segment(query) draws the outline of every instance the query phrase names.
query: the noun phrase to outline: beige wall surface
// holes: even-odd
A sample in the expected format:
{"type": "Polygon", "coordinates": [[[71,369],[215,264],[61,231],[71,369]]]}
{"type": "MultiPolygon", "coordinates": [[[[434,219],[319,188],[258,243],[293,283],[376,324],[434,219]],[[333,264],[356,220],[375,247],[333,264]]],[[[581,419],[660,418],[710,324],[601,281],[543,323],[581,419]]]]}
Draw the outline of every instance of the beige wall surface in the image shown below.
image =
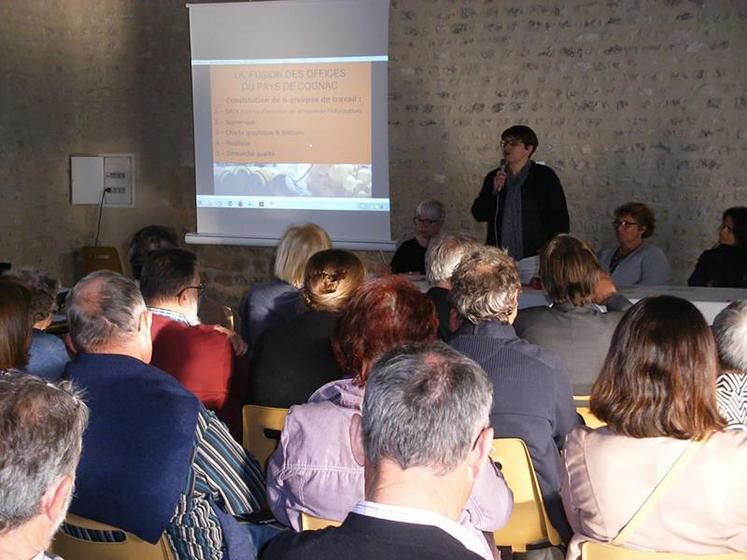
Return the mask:
{"type": "MultiPolygon", "coordinates": [[[[392,0],[390,22],[390,141],[393,238],[409,235],[413,207],[423,198],[438,197],[447,204],[447,227],[484,235],[484,226],[473,222],[468,210],[486,172],[497,164],[499,131],[516,122],[531,125],[541,138],[536,158],[553,166],[562,180],[569,203],[573,232],[600,247],[613,241],[609,215],[614,207],[633,198],[649,203],[656,210],[659,228],[653,239],[671,258],[675,283],[684,283],[700,251],[714,243],[720,214],[725,207],[747,203],[743,166],[747,161],[747,3],[740,0],[564,0],[392,0]]],[[[117,246],[124,259],[128,239],[136,229],[153,222],[173,226],[181,234],[195,229],[194,177],[188,15],[183,0],[4,0],[0,10],[0,260],[48,269],[68,284],[74,280],[73,252],[94,239],[97,215],[96,207],[69,205],[69,155],[134,152],[136,159],[137,207],[103,210],[101,244],[117,246]]],[[[236,306],[249,285],[270,276],[272,253],[269,249],[199,247],[213,295],[236,306]]]]}

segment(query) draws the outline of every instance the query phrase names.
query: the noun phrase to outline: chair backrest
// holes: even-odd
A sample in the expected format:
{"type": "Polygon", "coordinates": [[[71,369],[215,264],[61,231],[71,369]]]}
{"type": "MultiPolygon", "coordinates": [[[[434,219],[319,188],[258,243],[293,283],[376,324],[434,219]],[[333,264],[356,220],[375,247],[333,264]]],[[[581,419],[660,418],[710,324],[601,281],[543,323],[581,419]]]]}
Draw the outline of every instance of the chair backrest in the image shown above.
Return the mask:
{"type": "Polygon", "coordinates": [[[578,414],[582,417],[587,427],[594,429],[606,426],[606,423],[600,420],[591,412],[589,407],[577,407],[576,410],[578,414]]]}
{"type": "Polygon", "coordinates": [[[597,418],[590,410],[588,404],[590,400],[590,396],[586,395],[575,395],[573,398],[576,405],[576,411],[583,419],[587,427],[594,429],[605,426],[607,425],[597,418]]]}
{"type": "Polygon", "coordinates": [[[581,547],[581,556],[582,560],[747,560],[747,554],[743,553],[737,553],[706,555],[696,555],[662,552],[636,550],[608,544],[604,543],[584,542],[581,547]]]}
{"type": "Polygon", "coordinates": [[[319,518],[313,516],[302,511],[301,530],[317,530],[332,526],[336,527],[341,525],[341,522],[335,520],[331,520],[319,518]]]}
{"type": "Polygon", "coordinates": [[[122,274],[123,270],[117,249],[113,247],[93,247],[89,246],[81,248],[81,274],[84,276],[92,272],[100,270],[111,270],[122,274]]]}
{"type": "Polygon", "coordinates": [[[288,413],[288,409],[253,405],[245,405],[242,410],[243,416],[243,447],[249,452],[254,455],[263,469],[268,459],[276,448],[285,418],[288,413]]]}
{"type": "Polygon", "coordinates": [[[174,560],[165,533],[157,544],[151,544],[132,534],[112,526],[94,521],[69,513],[57,534],[51,546],[51,551],[67,560],[174,560]]]}
{"type": "Polygon", "coordinates": [[[519,438],[499,438],[493,440],[490,456],[493,461],[499,464],[503,475],[514,496],[513,512],[507,525],[493,534],[496,546],[509,546],[515,551],[524,552],[528,544],[548,542],[554,545],[560,544],[560,537],[548,519],[537,478],[526,444],[519,438]]]}

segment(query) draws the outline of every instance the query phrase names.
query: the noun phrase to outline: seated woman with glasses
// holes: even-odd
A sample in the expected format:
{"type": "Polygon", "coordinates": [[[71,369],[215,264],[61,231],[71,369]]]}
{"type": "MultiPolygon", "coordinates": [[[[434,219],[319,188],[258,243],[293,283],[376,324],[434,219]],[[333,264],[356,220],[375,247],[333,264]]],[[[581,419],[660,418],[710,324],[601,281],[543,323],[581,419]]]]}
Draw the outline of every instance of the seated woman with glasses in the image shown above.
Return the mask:
{"type": "Polygon", "coordinates": [[[721,225],[719,229],[718,242],[713,248],[705,251],[700,255],[694,271],[688,280],[688,285],[695,286],[738,288],[747,288],[747,207],[733,207],[728,209],[723,213],[721,225]]]}
{"type": "Polygon", "coordinates": [[[639,202],[630,202],[615,209],[613,225],[618,243],[618,247],[602,249],[599,254],[599,261],[617,286],[640,285],[662,285],[668,282],[670,267],[666,256],[660,248],[646,241],[655,231],[655,215],[649,207],[639,202]]]}
{"type": "Polygon", "coordinates": [[[645,298],[628,310],[616,329],[607,358],[591,393],[590,411],[608,425],[594,430],[578,426],[568,435],[564,452],[564,474],[561,481],[561,492],[568,520],[575,534],[570,543],[567,559],[578,559],[585,540],[638,549],[696,555],[747,552],[747,433],[726,429],[717,407],[716,384],[718,357],[712,332],[699,310],[686,300],[670,296],[645,298]]]}
{"type": "Polygon", "coordinates": [[[425,256],[431,239],[438,235],[444,222],[445,214],[444,204],[435,200],[422,201],[417,207],[413,221],[415,228],[415,237],[404,241],[397,249],[390,264],[391,270],[394,274],[407,273],[425,274],[425,256]]]}

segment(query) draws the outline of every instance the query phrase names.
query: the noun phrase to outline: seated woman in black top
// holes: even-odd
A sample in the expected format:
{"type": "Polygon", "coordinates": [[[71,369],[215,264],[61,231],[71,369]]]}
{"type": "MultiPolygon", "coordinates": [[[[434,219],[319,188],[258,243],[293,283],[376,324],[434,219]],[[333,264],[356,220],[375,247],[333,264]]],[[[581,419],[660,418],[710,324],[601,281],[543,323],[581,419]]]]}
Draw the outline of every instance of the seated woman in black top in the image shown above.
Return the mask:
{"type": "Polygon", "coordinates": [[[445,215],[444,205],[440,202],[435,200],[423,201],[417,206],[413,220],[415,228],[415,237],[404,241],[397,249],[390,264],[392,273],[396,274],[407,273],[414,273],[425,274],[425,256],[431,239],[439,233],[444,221],[445,215]]]}
{"type": "Polygon", "coordinates": [[[306,402],[310,395],[324,384],[342,377],[342,373],[332,354],[330,337],[334,330],[338,314],[365,278],[365,268],[358,257],[347,251],[332,249],[315,253],[309,260],[306,266],[301,294],[307,310],[291,320],[267,330],[260,336],[252,358],[247,397],[248,404],[287,408],[292,405],[306,402]]]}
{"type": "Polygon", "coordinates": [[[719,240],[717,245],[711,249],[705,251],[700,255],[694,271],[688,281],[688,285],[695,286],[741,288],[747,288],[747,207],[733,207],[728,209],[723,213],[722,224],[719,230],[719,240]]]}

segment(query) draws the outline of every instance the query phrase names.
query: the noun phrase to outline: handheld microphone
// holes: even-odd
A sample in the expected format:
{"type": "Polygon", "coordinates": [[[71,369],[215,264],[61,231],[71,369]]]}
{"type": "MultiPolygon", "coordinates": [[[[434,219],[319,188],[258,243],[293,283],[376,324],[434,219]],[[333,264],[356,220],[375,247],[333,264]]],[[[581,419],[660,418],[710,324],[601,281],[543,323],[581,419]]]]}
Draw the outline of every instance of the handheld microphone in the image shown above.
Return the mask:
{"type": "MultiPolygon", "coordinates": [[[[499,165],[499,167],[496,173],[496,174],[501,173],[506,174],[508,169],[506,160],[505,159],[501,159],[499,165]]],[[[501,189],[494,187],[493,195],[498,196],[499,193],[501,189]]]]}

